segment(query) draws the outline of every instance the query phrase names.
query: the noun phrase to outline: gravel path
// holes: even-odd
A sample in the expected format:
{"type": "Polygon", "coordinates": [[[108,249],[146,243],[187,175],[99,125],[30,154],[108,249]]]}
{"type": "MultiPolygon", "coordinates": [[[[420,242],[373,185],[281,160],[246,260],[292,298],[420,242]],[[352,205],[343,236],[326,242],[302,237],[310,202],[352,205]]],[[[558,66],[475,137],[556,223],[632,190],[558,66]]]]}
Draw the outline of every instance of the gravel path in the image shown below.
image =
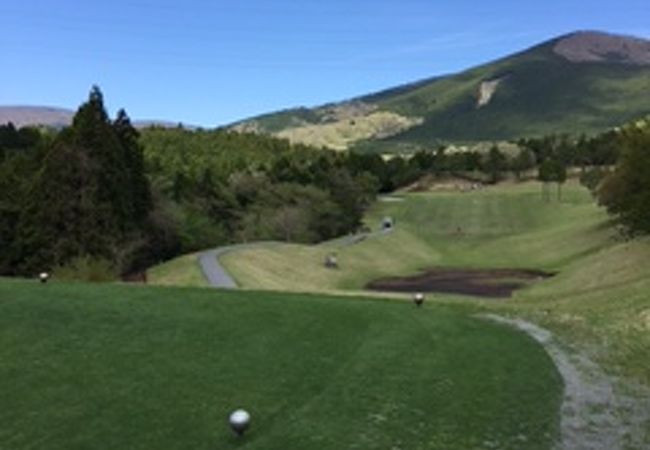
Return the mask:
{"type": "Polygon", "coordinates": [[[238,287],[235,281],[225,270],[218,260],[218,257],[230,251],[233,251],[235,246],[228,246],[207,251],[200,254],[198,258],[201,269],[208,282],[212,287],[227,288],[233,289],[238,287]]]}
{"type": "Polygon", "coordinates": [[[199,254],[198,259],[201,269],[207,281],[212,287],[234,289],[238,288],[236,281],[231,277],[219,261],[219,258],[229,252],[258,247],[275,245],[279,243],[264,241],[246,244],[238,244],[216,248],[199,254]]]}
{"type": "Polygon", "coordinates": [[[554,362],[564,381],[564,396],[561,411],[561,442],[556,446],[557,450],[650,450],[650,391],[646,388],[631,385],[615,377],[608,375],[596,364],[584,355],[568,351],[556,340],[550,332],[531,323],[518,319],[511,319],[489,314],[480,317],[514,327],[528,334],[543,346],[554,362]]]}

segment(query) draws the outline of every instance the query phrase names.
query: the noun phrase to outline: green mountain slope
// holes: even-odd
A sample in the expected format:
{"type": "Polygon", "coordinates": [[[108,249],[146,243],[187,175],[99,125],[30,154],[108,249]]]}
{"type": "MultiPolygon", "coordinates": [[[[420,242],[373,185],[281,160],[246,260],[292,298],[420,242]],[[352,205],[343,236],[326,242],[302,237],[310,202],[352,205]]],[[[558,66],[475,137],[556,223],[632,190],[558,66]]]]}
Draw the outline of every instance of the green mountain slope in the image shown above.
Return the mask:
{"type": "Polygon", "coordinates": [[[318,133],[319,128],[328,135],[328,139],[339,144],[338,136],[331,136],[333,122],[340,133],[355,137],[344,142],[345,146],[373,150],[389,150],[429,147],[443,141],[472,141],[513,139],[551,133],[595,133],[650,113],[650,41],[593,32],[580,32],[560,37],[514,55],[458,74],[421,81],[338,104],[332,104],[312,109],[301,108],[263,116],[236,125],[241,128],[273,133],[304,142],[316,137],[321,145],[324,139],[318,133]],[[390,113],[394,119],[392,123],[381,123],[367,132],[354,134],[351,130],[364,123],[379,112],[390,113]],[[309,134],[303,131],[309,126],[309,134]]]}

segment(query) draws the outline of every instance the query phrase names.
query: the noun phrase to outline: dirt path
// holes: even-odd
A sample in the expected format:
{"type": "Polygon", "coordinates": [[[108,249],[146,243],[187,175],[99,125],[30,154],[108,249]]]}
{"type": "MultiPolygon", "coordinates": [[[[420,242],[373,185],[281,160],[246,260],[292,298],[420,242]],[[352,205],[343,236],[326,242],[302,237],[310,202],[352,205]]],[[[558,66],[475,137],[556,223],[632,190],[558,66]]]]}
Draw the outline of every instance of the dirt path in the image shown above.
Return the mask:
{"type": "Polygon", "coordinates": [[[566,349],[550,332],[531,323],[518,319],[511,319],[487,313],[481,317],[514,327],[526,333],[543,345],[555,364],[564,381],[564,396],[561,411],[561,442],[556,446],[557,450],[646,450],[650,448],[650,391],[640,386],[633,386],[603,372],[601,368],[586,356],[566,349]]]}

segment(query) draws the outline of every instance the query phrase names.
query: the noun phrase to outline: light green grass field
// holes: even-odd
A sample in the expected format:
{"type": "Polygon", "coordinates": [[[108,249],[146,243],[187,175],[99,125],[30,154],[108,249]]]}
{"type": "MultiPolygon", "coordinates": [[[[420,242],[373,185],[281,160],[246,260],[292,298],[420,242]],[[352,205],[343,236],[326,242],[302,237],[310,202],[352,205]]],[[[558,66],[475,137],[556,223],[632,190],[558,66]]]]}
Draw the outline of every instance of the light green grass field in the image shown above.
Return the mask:
{"type": "MultiPolygon", "coordinates": [[[[339,240],[315,246],[280,244],[230,253],[222,259],[245,289],[237,292],[188,288],[51,283],[46,284],[0,279],[0,448],[25,449],[46,445],[48,449],[149,448],[335,449],[350,448],[466,449],[470,448],[549,449],[557,437],[562,382],[545,352],[528,337],[510,329],[473,318],[476,312],[489,311],[528,319],[554,331],[565,342],[586,350],[608,371],[650,384],[650,239],[623,240],[585,190],[572,183],[564,189],[563,201],[542,202],[539,184],[506,185],[470,193],[405,194],[401,202],[377,202],[366,218],[375,229],[386,215],[396,218],[396,231],[344,248],[339,240]],[[539,268],[557,272],[555,277],[518,292],[509,300],[481,300],[437,293],[420,310],[403,301],[361,298],[358,293],[368,281],[381,276],[413,273],[434,266],[539,268]],[[224,424],[229,410],[245,406],[254,414],[251,434],[243,440],[235,439],[224,424]],[[323,258],[336,250],[341,269],[324,269],[323,258]],[[332,297],[323,292],[347,292],[347,297],[332,297]],[[269,290],[319,292],[314,294],[282,293],[269,290]]],[[[193,254],[150,270],[148,280],[159,283],[205,285],[193,254]]]]}
{"type": "Polygon", "coordinates": [[[198,253],[192,253],[174,259],[150,268],[147,272],[147,282],[155,285],[170,286],[209,286],[200,268],[198,260],[198,253]]]}
{"type": "MultiPolygon", "coordinates": [[[[315,246],[287,245],[228,254],[221,260],[243,287],[259,289],[318,291],[360,290],[372,279],[388,276],[413,274],[430,267],[513,268],[532,268],[558,272],[557,276],[516,293],[512,299],[505,301],[481,301],[466,299],[491,310],[525,317],[549,327],[570,342],[592,350],[593,356],[609,370],[629,375],[650,385],[650,239],[626,241],[617,234],[604,211],[597,207],[587,191],[573,182],[564,187],[562,201],[543,202],[538,182],[518,185],[503,185],[477,192],[407,194],[402,202],[378,202],[367,216],[367,223],[376,228],[385,215],[396,219],[396,230],[387,236],[370,239],[355,246],[339,249],[334,243],[315,246]],[[323,268],[324,255],[333,250],[337,251],[341,270],[323,268]]],[[[459,301],[459,296],[435,295],[441,301],[459,301]]]]}
{"type": "Polygon", "coordinates": [[[471,317],[474,309],[461,305],[430,305],[419,309],[405,302],[247,291],[233,292],[203,289],[114,285],[96,285],[0,280],[0,449],[232,449],[420,449],[463,450],[471,448],[549,449],[557,436],[562,382],[547,354],[532,339],[509,328],[471,317]],[[235,438],[225,424],[229,412],[242,406],[252,412],[252,428],[244,439],[235,438]]]}
{"type": "MultiPolygon", "coordinates": [[[[650,239],[623,240],[616,232],[604,211],[596,206],[588,192],[575,183],[569,183],[563,190],[563,201],[543,202],[539,183],[501,185],[478,192],[406,194],[402,202],[378,202],[368,213],[366,223],[376,229],[384,215],[396,218],[396,231],[385,236],[369,239],[353,247],[342,247],[336,242],[313,246],[285,244],[230,253],[220,260],[244,288],[312,292],[342,292],[359,291],[371,279],[395,275],[410,275],[429,267],[492,267],[535,268],[558,272],[557,276],[516,293],[510,301],[483,301],[464,299],[501,313],[523,316],[552,329],[570,342],[592,350],[594,357],[610,370],[628,374],[650,386],[650,239]],[[331,270],[323,267],[324,256],[333,251],[337,252],[341,270],[331,270]]],[[[195,285],[203,283],[198,266],[189,258],[182,271],[195,270],[195,285]]],[[[458,302],[459,296],[435,295],[437,300],[458,302]]]]}
{"type": "Polygon", "coordinates": [[[606,226],[606,214],[594,206],[588,192],[574,185],[565,188],[562,203],[542,201],[538,183],[493,188],[478,192],[460,193],[410,194],[401,202],[380,202],[367,214],[367,224],[376,228],[384,216],[392,216],[396,221],[395,231],[388,235],[369,239],[355,246],[340,248],[334,243],[317,246],[284,245],[268,249],[251,249],[225,255],[221,261],[243,287],[291,290],[362,289],[369,280],[386,276],[412,274],[430,267],[533,268],[558,271],[572,261],[606,246],[611,232],[606,226]],[[326,254],[336,250],[341,268],[337,272],[324,268],[322,263],[326,254]]]}

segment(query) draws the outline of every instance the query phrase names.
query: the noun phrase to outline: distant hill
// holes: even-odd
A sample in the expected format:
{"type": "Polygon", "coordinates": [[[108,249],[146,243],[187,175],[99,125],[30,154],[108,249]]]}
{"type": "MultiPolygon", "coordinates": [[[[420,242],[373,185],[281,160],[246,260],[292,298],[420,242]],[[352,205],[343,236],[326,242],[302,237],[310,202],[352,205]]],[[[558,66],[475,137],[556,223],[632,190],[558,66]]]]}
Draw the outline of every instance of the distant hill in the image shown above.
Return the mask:
{"type": "Polygon", "coordinates": [[[16,127],[20,127],[34,125],[40,125],[58,128],[68,125],[71,121],[75,111],[61,108],[38,106],[0,106],[0,124],[5,124],[9,122],[13,123],[16,127]]]}
{"type": "MultiPolygon", "coordinates": [[[[70,124],[76,111],[61,108],[42,106],[0,106],[0,124],[12,123],[19,128],[25,126],[43,126],[55,128],[61,128],[70,124]]],[[[152,126],[157,126],[167,128],[172,128],[178,126],[178,122],[154,120],[136,120],[132,122],[136,128],[144,128],[152,126]]],[[[197,128],[193,126],[182,124],[186,128],[197,128]]]]}
{"type": "Polygon", "coordinates": [[[595,133],[647,115],[650,111],[650,40],[590,31],[583,31],[561,36],[505,58],[453,75],[431,78],[347,101],[314,108],[298,108],[259,116],[233,125],[237,129],[275,134],[296,141],[339,148],[358,148],[373,151],[406,151],[452,141],[506,140],[552,133],[595,133]]]}

